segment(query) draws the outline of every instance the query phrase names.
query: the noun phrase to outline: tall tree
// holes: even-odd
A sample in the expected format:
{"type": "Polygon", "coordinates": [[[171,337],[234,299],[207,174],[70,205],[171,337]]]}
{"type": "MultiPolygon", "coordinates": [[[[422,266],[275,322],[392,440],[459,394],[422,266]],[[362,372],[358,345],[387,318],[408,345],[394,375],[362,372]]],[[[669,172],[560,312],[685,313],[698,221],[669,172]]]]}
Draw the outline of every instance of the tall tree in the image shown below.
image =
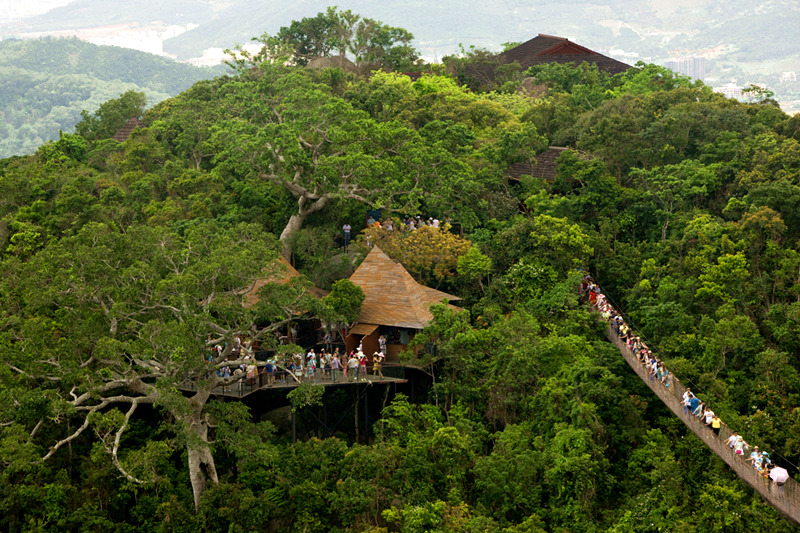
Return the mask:
{"type": "Polygon", "coordinates": [[[48,459],[93,428],[118,470],[132,483],[153,481],[153,473],[122,448],[123,437],[140,405],[158,405],[172,423],[177,442],[183,442],[196,506],[207,484],[219,483],[211,443],[215,419],[211,399],[214,389],[241,379],[239,375],[227,377],[217,370],[246,364],[246,338],[270,343],[274,336],[270,333],[305,309],[307,297],[303,291],[267,286],[262,303],[248,310],[241,305],[245,289],[277,255],[276,246],[253,226],[243,225],[227,230],[214,224],[198,224],[181,237],[166,230],[138,227],[120,235],[103,224],[91,223],[74,236],[47,247],[26,264],[8,260],[3,266],[3,293],[16,315],[5,323],[0,348],[8,372],[3,372],[3,387],[22,398],[29,387],[36,387],[41,401],[34,413],[5,409],[3,424],[25,420],[37,421],[29,443],[43,448],[42,457],[48,459]],[[256,330],[254,323],[268,324],[256,330]]]}
{"type": "Polygon", "coordinates": [[[294,238],[308,216],[323,209],[339,199],[355,200],[367,205],[392,211],[414,212],[425,198],[426,202],[452,202],[456,204],[468,201],[468,191],[478,186],[470,180],[473,169],[441,145],[427,143],[418,132],[396,122],[378,122],[341,99],[331,95],[327,87],[311,82],[304,73],[269,67],[256,81],[241,79],[226,86],[227,96],[241,103],[237,117],[217,129],[216,140],[218,151],[215,161],[225,170],[235,173],[252,173],[285,189],[297,199],[297,209],[280,234],[285,256],[291,255],[294,238]]]}
{"type": "Polygon", "coordinates": [[[102,140],[110,137],[131,118],[140,118],[144,111],[147,101],[145,94],[134,90],[129,90],[116,98],[104,103],[92,114],[85,110],[81,111],[81,120],[76,126],[76,132],[87,140],[102,140]]]}
{"type": "Polygon", "coordinates": [[[287,43],[293,48],[293,58],[296,64],[305,65],[314,58],[323,57],[336,53],[340,56],[350,55],[358,66],[363,66],[395,70],[411,66],[419,58],[416,51],[410,44],[414,36],[405,29],[388,26],[377,20],[362,17],[349,11],[339,11],[335,6],[329,6],[325,13],[321,12],[314,17],[307,17],[281,28],[276,35],[278,39],[287,43]]]}

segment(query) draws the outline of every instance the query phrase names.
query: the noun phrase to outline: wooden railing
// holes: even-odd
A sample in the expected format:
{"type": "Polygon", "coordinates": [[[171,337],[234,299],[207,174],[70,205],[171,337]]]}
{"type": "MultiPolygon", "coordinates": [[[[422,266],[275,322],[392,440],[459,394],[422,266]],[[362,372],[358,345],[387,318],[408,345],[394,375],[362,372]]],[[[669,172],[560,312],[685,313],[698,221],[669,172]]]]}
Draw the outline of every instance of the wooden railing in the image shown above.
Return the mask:
{"type": "MultiPolygon", "coordinates": [[[[287,371],[283,370],[275,374],[273,384],[269,386],[267,373],[257,373],[254,378],[248,378],[243,373],[240,379],[227,385],[217,387],[213,393],[222,396],[242,398],[257,391],[270,388],[274,389],[293,388],[298,386],[299,382],[287,375],[287,371]]],[[[382,365],[383,378],[373,376],[373,366],[368,364],[366,380],[371,383],[381,384],[406,382],[406,366],[398,363],[389,362],[382,365]]],[[[330,377],[322,377],[322,373],[318,371],[315,378],[318,385],[328,386],[358,384],[364,382],[352,380],[352,373],[345,378],[340,374],[336,381],[330,377]]],[[[177,388],[188,392],[197,390],[196,382],[187,380],[177,388]]]]}
{"type": "Polygon", "coordinates": [[[744,481],[754,489],[770,504],[796,523],[800,524],[800,485],[791,477],[781,486],[764,477],[745,459],[746,455],[736,455],[726,442],[732,431],[725,424],[721,427],[719,436],[715,435],[711,429],[690,413],[685,413],[681,402],[686,387],[674,376],[671,387],[666,387],[657,380],[651,380],[648,370],[628,347],[626,343],[620,340],[615,332],[609,328],[608,338],[615,345],[631,367],[669,409],[691,430],[744,481]]]}

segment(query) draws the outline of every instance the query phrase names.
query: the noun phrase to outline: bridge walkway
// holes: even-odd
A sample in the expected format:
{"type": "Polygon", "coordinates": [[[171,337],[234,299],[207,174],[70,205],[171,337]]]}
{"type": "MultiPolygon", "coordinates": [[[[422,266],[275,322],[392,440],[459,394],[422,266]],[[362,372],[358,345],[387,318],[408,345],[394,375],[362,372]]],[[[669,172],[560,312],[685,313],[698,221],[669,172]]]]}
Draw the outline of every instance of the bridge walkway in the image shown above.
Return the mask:
{"type": "Polygon", "coordinates": [[[682,399],[686,387],[677,378],[673,377],[672,386],[667,388],[657,380],[651,380],[646,368],[629,348],[625,342],[621,341],[613,330],[609,329],[608,338],[619,350],[621,354],[639,377],[678,418],[709,448],[727,464],[740,478],[754,489],[770,504],[796,523],[800,524],[800,484],[790,477],[781,487],[763,476],[746,460],[744,456],[736,455],[726,441],[732,432],[729,427],[723,424],[718,438],[706,425],[689,413],[684,413],[682,399]]]}

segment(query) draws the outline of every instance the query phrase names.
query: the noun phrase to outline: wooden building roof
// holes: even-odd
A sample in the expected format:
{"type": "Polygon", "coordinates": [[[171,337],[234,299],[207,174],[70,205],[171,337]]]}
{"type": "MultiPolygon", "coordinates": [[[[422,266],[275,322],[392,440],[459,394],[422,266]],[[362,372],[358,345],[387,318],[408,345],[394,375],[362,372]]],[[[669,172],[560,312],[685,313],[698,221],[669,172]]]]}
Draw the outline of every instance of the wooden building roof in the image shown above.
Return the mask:
{"type": "Polygon", "coordinates": [[[550,146],[547,150],[535,156],[536,164],[534,165],[529,161],[525,161],[512,164],[507,170],[506,175],[510,180],[519,180],[521,176],[526,175],[544,179],[551,183],[555,179],[557,168],[556,160],[559,155],[569,148],[563,147],[550,146]]]}
{"type": "Polygon", "coordinates": [[[112,139],[120,142],[124,142],[128,138],[135,128],[139,127],[143,127],[145,125],[137,117],[133,117],[128,119],[124,125],[112,136],[112,139]]]}
{"type": "Polygon", "coordinates": [[[523,70],[536,65],[554,62],[563,64],[570,63],[580,64],[585,61],[596,64],[598,68],[612,74],[623,72],[631,67],[626,64],[570,41],[566,38],[542,34],[540,34],[532,39],[498,55],[498,59],[503,63],[518,62],[523,70]]]}
{"type": "Polygon", "coordinates": [[[356,73],[359,69],[351,60],[346,57],[341,55],[331,56],[318,57],[310,60],[306,66],[311,69],[335,68],[337,67],[348,73],[356,73]]]}
{"type": "MultiPolygon", "coordinates": [[[[255,281],[247,290],[242,293],[245,297],[245,307],[250,308],[259,301],[258,290],[268,283],[287,283],[294,278],[302,277],[302,274],[293,267],[285,258],[281,256],[272,264],[265,267],[266,276],[255,281]]],[[[324,290],[313,286],[308,289],[308,292],[317,298],[321,298],[328,293],[324,290]]]]}
{"type": "Polygon", "coordinates": [[[400,263],[394,261],[376,246],[370,252],[349,280],[363,289],[365,297],[357,322],[366,325],[381,325],[415,329],[422,329],[428,325],[433,318],[429,310],[431,304],[440,303],[444,300],[459,300],[459,298],[443,292],[418,284],[400,263]]]}

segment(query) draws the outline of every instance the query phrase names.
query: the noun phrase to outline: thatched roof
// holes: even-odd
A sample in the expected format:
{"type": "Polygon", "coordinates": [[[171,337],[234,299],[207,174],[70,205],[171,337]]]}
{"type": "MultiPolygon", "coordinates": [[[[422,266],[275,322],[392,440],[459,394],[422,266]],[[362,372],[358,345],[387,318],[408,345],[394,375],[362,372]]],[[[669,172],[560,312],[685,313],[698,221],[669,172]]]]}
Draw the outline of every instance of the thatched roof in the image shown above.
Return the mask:
{"type": "Polygon", "coordinates": [[[361,324],[381,325],[415,329],[422,329],[428,325],[433,318],[429,310],[431,304],[440,303],[444,300],[459,300],[459,298],[417,283],[401,264],[394,261],[376,246],[370,252],[349,280],[364,290],[365,298],[357,322],[361,324]]]}
{"type": "Polygon", "coordinates": [[[341,56],[323,57],[315,58],[308,62],[307,68],[321,69],[324,68],[340,68],[344,71],[350,73],[356,73],[358,70],[357,66],[348,58],[340,55],[341,56]]]}
{"type": "Polygon", "coordinates": [[[137,117],[133,117],[128,119],[124,125],[112,136],[112,139],[120,142],[124,142],[128,138],[135,128],[139,127],[143,127],[145,125],[137,117]]]}
{"type": "Polygon", "coordinates": [[[546,151],[540,153],[535,156],[536,164],[534,165],[529,161],[525,161],[512,164],[506,172],[506,176],[512,180],[519,180],[521,176],[526,175],[544,179],[551,182],[555,179],[557,168],[556,158],[569,148],[563,147],[550,146],[546,151]]]}
{"type": "MultiPolygon", "coordinates": [[[[283,256],[275,260],[274,263],[265,267],[266,272],[266,276],[255,281],[243,294],[245,297],[245,307],[250,308],[259,301],[258,290],[265,285],[269,283],[287,283],[294,278],[302,277],[302,274],[295,269],[283,256]]],[[[321,298],[327,294],[325,290],[312,286],[307,291],[316,298],[321,298]]]]}

